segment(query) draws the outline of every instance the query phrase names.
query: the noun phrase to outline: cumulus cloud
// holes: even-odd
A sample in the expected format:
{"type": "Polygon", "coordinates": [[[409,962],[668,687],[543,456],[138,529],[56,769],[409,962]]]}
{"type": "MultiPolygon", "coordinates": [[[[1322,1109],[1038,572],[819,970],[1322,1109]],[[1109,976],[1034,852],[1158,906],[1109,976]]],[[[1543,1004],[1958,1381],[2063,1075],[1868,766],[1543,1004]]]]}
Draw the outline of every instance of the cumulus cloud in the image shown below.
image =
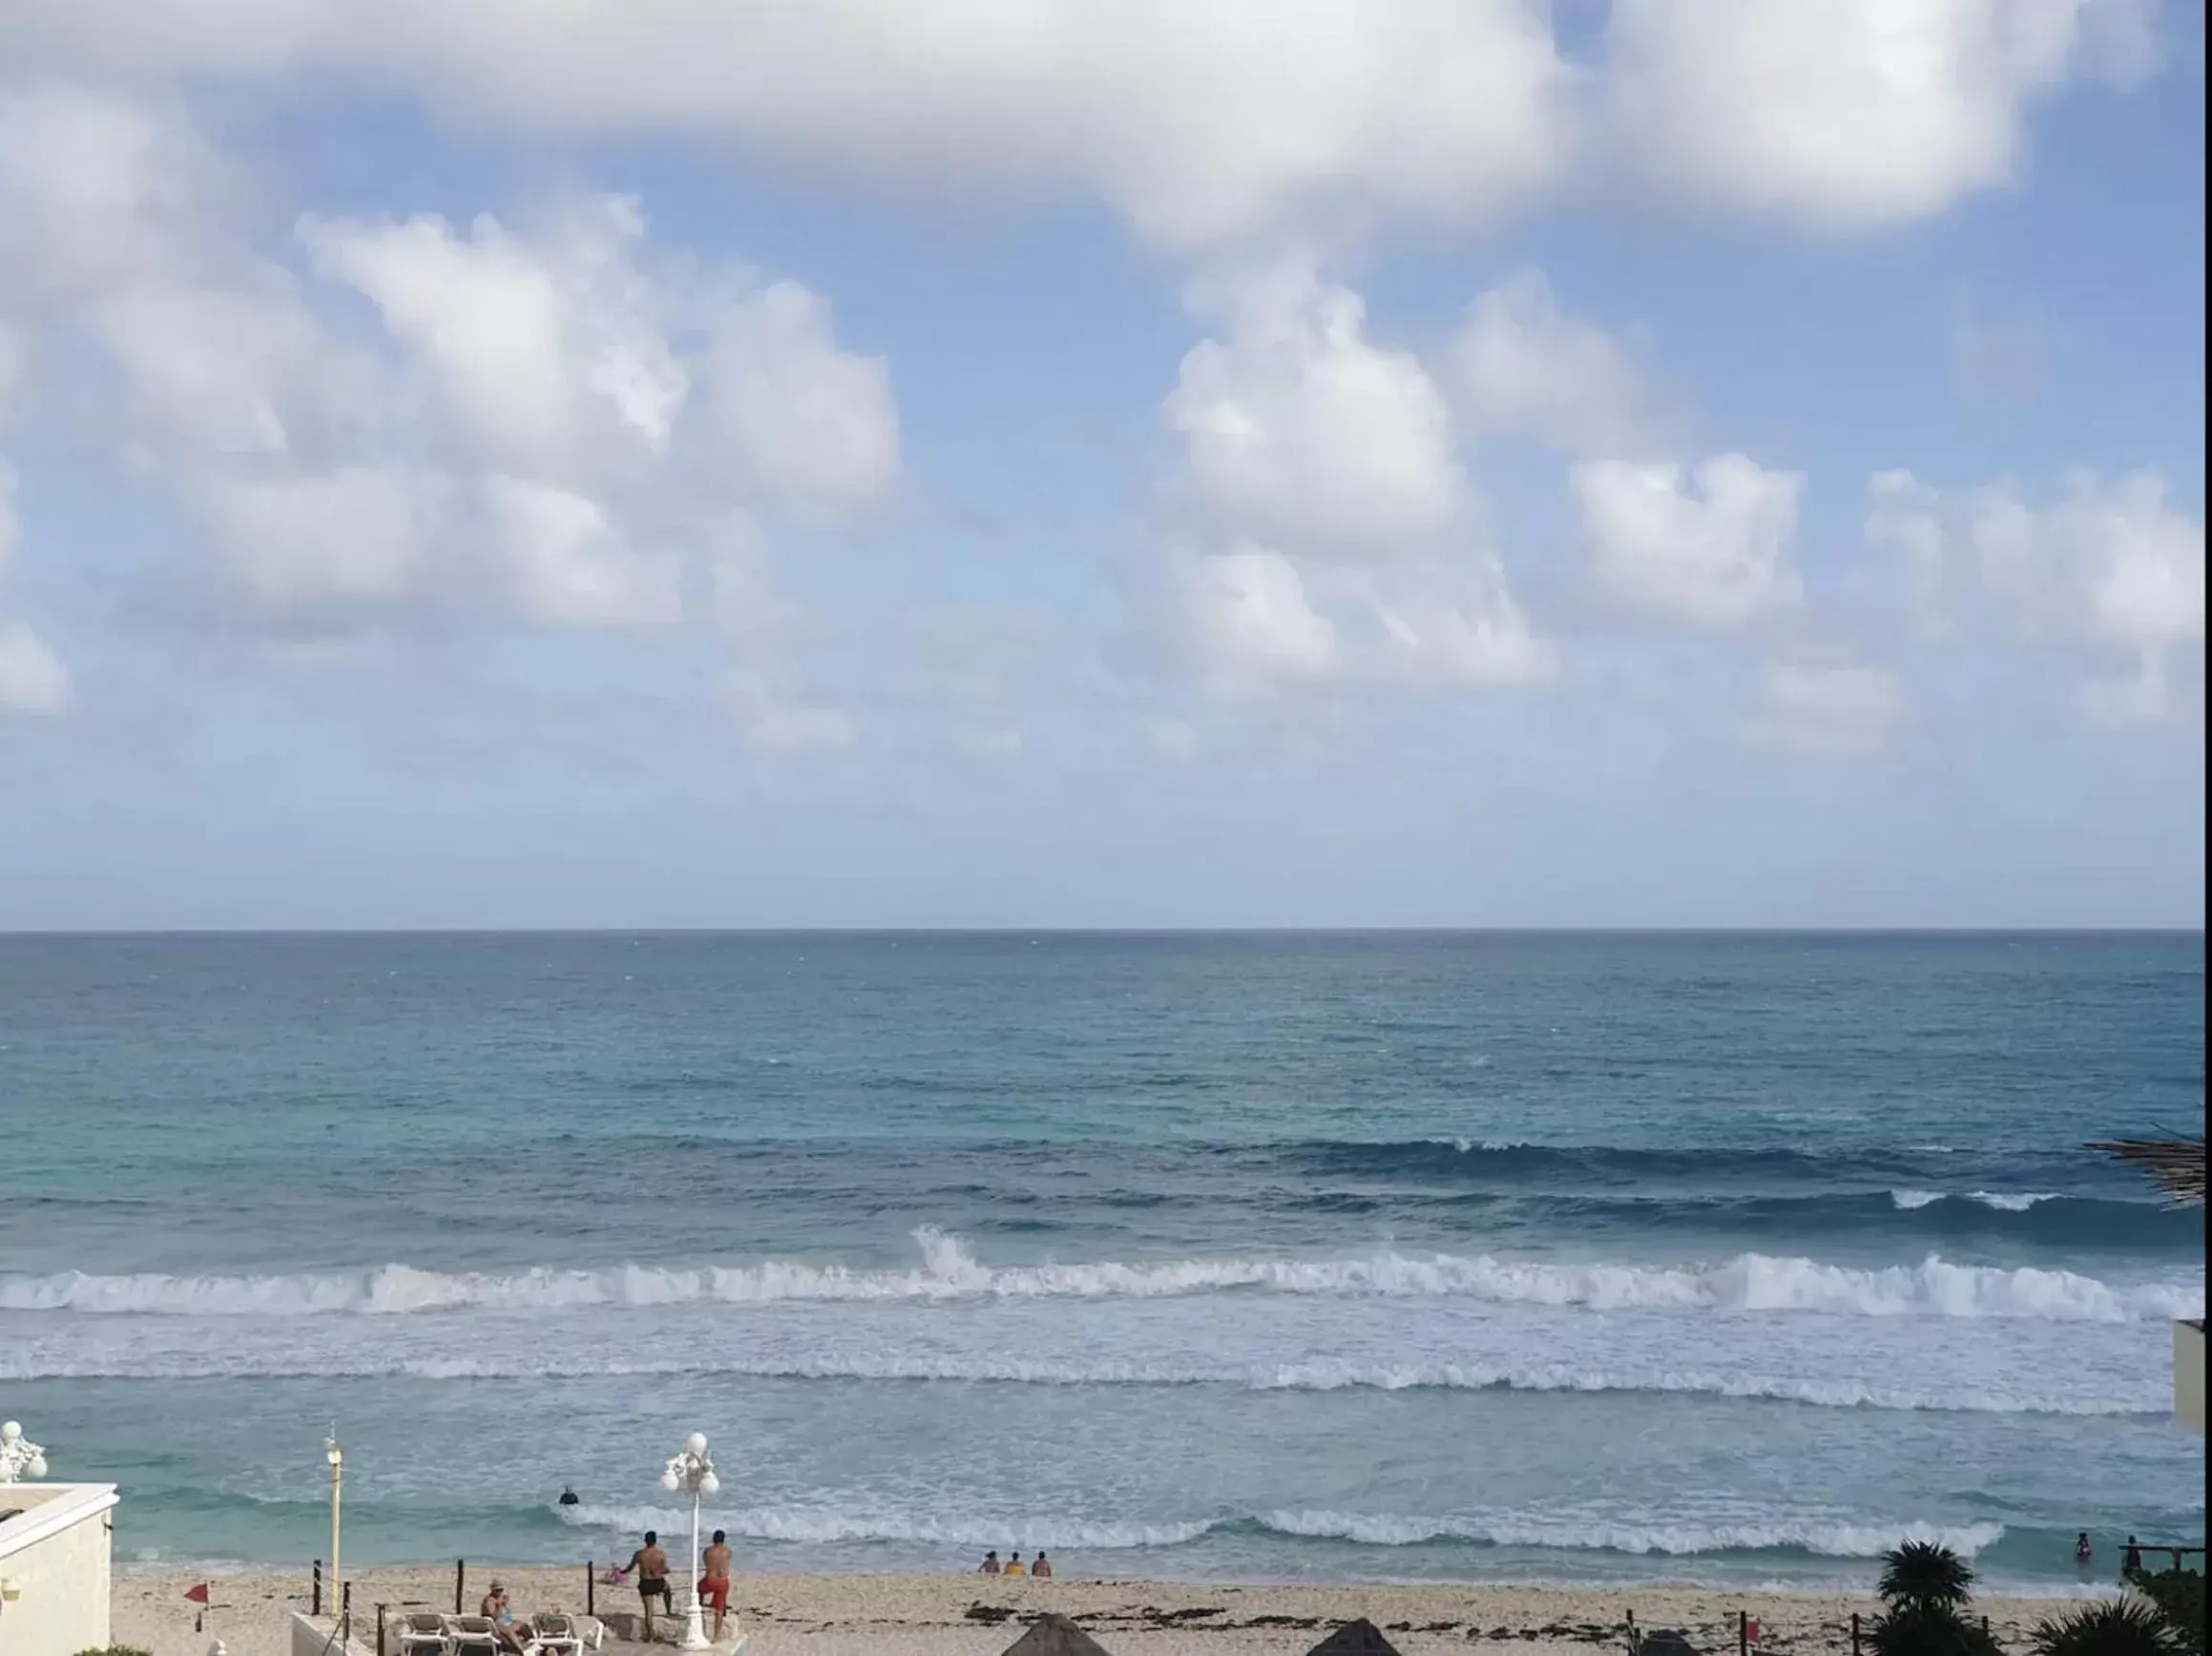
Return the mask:
{"type": "Polygon", "coordinates": [[[1687,475],[1680,465],[1609,460],[1585,462],[1573,471],[1572,481],[1596,580],[1603,590],[1625,604],[1664,619],[1716,629],[1740,627],[1800,603],[1803,590],[1790,557],[1804,476],[1764,468],[1738,452],[1710,458],[1687,475]]]}
{"type": "Polygon", "coordinates": [[[70,673],[29,623],[7,615],[4,605],[10,568],[21,546],[21,525],[17,499],[18,484],[15,472],[5,459],[0,459],[0,714],[49,714],[64,711],[74,700],[70,673]]]}
{"type": "Polygon", "coordinates": [[[1244,544],[1227,552],[1188,556],[1178,560],[1171,573],[1177,622],[1198,669],[1216,684],[1235,690],[1284,681],[1315,681],[1336,677],[1342,666],[1336,626],[1312,606],[1297,565],[1280,551],[1244,544]]]}
{"type": "Polygon", "coordinates": [[[1543,272],[1532,268],[1520,272],[1475,300],[1448,351],[1449,380],[1460,420],[1471,432],[1527,435],[1576,454],[1637,458],[1658,439],[1667,420],[1635,355],[1616,335],[1562,308],[1543,272]]]}
{"type": "Polygon", "coordinates": [[[1201,310],[1226,322],[1225,337],[1204,339],[1186,355],[1165,410],[1168,426],[1184,440],[1184,490],[1201,515],[1270,541],[1294,541],[1304,549],[1359,558],[1434,536],[1450,528],[1464,510],[1465,489],[1443,396],[1417,357],[1371,342],[1359,295],[1320,279],[1309,262],[1293,260],[1228,273],[1201,284],[1195,298],[1201,310]]]}
{"type": "Polygon", "coordinates": [[[553,10],[531,0],[484,0],[461,15],[434,0],[272,0],[213,13],[185,0],[21,0],[0,26],[0,56],[72,73],[205,78],[333,74],[412,92],[463,119],[601,131],[680,131],[866,175],[1097,194],[1156,238],[1190,244],[1233,239],[1343,207],[1409,210],[1464,223],[1485,220],[1548,181],[1566,165],[1565,96],[1570,80],[1537,0],[1405,0],[1388,9],[1136,0],[1109,7],[1057,0],[1011,9],[992,0],[917,6],[895,0],[841,0],[749,9],[740,28],[725,8],[682,0],[576,0],[553,10]]]}
{"type": "Polygon", "coordinates": [[[1171,500],[1179,523],[1160,597],[1180,658],[1215,685],[1349,681],[1473,685],[1524,682],[1550,671],[1551,654],[1512,598],[1501,563],[1487,542],[1445,395],[1417,356],[1371,338],[1359,294],[1322,278],[1309,260],[1287,259],[1218,267],[1193,288],[1193,304],[1221,328],[1187,353],[1163,412],[1183,451],[1171,500]]]}
{"type": "Polygon", "coordinates": [[[2204,629],[2204,532],[2202,522],[2173,508],[2162,477],[2144,471],[2110,482],[2085,471],[2065,477],[2057,499],[2040,507],[2015,485],[2000,484],[1949,496],[1906,472],[1891,471],[1869,480],[1868,539],[1907,560],[1914,599],[1946,628],[1972,619],[1974,610],[1993,605],[2027,638],[2120,666],[2121,677],[2094,680],[2082,687],[2085,707],[2099,718],[2129,721],[2165,719],[2201,701],[2204,629]]]}
{"type": "MultiPolygon", "coordinates": [[[[899,427],[886,365],[842,347],[826,302],[794,281],[764,282],[743,265],[662,256],[636,203],[623,197],[575,196],[523,222],[308,215],[298,221],[289,262],[259,253],[236,209],[231,171],[169,104],[73,87],[0,95],[0,220],[35,231],[0,270],[11,366],[41,331],[66,344],[54,367],[104,375],[120,394],[76,414],[74,424],[180,507],[211,553],[199,588],[233,619],[291,634],[401,625],[444,611],[511,628],[700,625],[746,659],[779,657],[778,624],[790,618],[756,545],[736,549],[729,528],[763,514],[824,521],[866,507],[897,484],[899,427]]],[[[762,745],[787,747],[829,741],[830,723],[754,699],[762,745]]],[[[52,677],[19,638],[10,646],[18,702],[52,677]]]]}
{"type": "Polygon", "coordinates": [[[2016,175],[2031,101],[2081,75],[2130,85],[2156,66],[2149,0],[1614,0],[1606,39],[1607,94],[1623,165],[1651,188],[1728,209],[1779,214],[1824,229],[1851,230],[1932,217],[1970,194],[2009,183],[2016,175]]]}

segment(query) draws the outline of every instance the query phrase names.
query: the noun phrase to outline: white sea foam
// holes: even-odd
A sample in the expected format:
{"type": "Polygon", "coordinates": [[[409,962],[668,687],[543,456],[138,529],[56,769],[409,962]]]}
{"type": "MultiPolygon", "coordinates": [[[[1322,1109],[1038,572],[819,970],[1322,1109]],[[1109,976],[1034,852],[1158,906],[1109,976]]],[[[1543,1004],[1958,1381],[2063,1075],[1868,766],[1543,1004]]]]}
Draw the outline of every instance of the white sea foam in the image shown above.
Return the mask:
{"type": "MultiPolygon", "coordinates": [[[[734,1510],[703,1509],[701,1521],[748,1540],[823,1544],[848,1541],[920,1541],[976,1547],[1008,1545],[1086,1551],[1170,1547],[1195,1541],[1216,1526],[1211,1520],[1155,1523],[1084,1521],[1058,1517],[930,1511],[924,1513],[871,1508],[863,1512],[816,1507],[759,1507],[734,1510]]],[[[633,1534],[651,1529],[678,1532],[689,1520],[689,1509],[585,1505],[555,1509],[566,1521],[583,1528],[633,1534]]]]}
{"type": "Polygon", "coordinates": [[[1534,1518],[1510,1514],[1430,1517],[1347,1514],[1325,1511],[1283,1511],[1265,1514],[1260,1521],[1282,1534],[1319,1539],[1339,1539],[1378,1546],[1407,1546],[1440,1541],[1474,1541],[1487,1544],[1683,1556],[1723,1551],[1796,1550],[1826,1557],[1873,1559],[1902,1540],[1937,1541],[1969,1559],[2002,1537],[2004,1526],[1993,1523],[1959,1526],[1904,1525],[1822,1520],[1779,1520],[1764,1523],[1624,1522],[1595,1518],[1534,1518]]]}
{"type": "MultiPolygon", "coordinates": [[[[870,1505],[857,1509],[814,1506],[712,1509],[700,1520],[750,1541],[825,1544],[855,1541],[933,1543],[970,1547],[1014,1545],[1075,1551],[1151,1549],[1183,1546],[1218,1530],[1253,1526],[1286,1537],[1393,1548],[1441,1541],[1682,1557],[1728,1551],[1791,1550],[1833,1558],[1875,1558],[1903,1540],[1938,1541],[1969,1559],[2003,1537],[2003,1526],[1993,1522],[1959,1526],[1783,1517],[1763,1522],[1702,1522],[1687,1519],[1616,1520],[1594,1516],[1505,1513],[1427,1516],[1286,1509],[1236,1518],[1134,1522],[1089,1521],[1044,1515],[906,1510],[870,1505]]],[[[690,1516],[672,1507],[586,1505],[556,1509],[566,1521],[580,1528],[633,1534],[648,1529],[680,1530],[690,1516]]]]}
{"type": "Polygon", "coordinates": [[[446,1381],[713,1375],[779,1379],[1087,1387],[1210,1386],[1273,1392],[1455,1390],[1550,1393],[1659,1393],[1891,1411],[2087,1415],[2164,1415],[2168,1406],[2162,1394],[2127,1397],[2035,1394],[1972,1387],[1946,1389],[1882,1386],[1851,1378],[1783,1375],[1656,1366],[1585,1369],[1567,1364],[1487,1366],[1427,1362],[1378,1364],[1328,1358],[1245,1366],[1110,1361],[1064,1362],[976,1355],[832,1352],[755,1359],[700,1357],[659,1359],[445,1356],[334,1357],[303,1367],[294,1357],[221,1352],[78,1362],[0,1358],[0,1379],[14,1381],[104,1378],[156,1379],[405,1377],[446,1381]]]}
{"type": "Polygon", "coordinates": [[[595,1270],[535,1269],[513,1274],[432,1272],[399,1264],[351,1275],[177,1278],[166,1275],[0,1277],[0,1310],[175,1315],[404,1314],[485,1309],[516,1311],[708,1302],[733,1304],[1176,1297],[1215,1292],[1463,1298],[1492,1303],[1616,1310],[1806,1311],[1872,1316],[2004,1317],[2111,1322],[2202,1315],[2202,1282],[2116,1286],[2071,1271],[1956,1265],[1931,1255],[1917,1266],[1869,1269],[1746,1252],[1719,1265],[1649,1266],[1512,1262],[1486,1256],[1383,1252],[1355,1258],[1225,1259],[984,1266],[955,1238],[927,1229],[915,1234],[924,1259],[919,1268],[886,1270],[789,1261],[688,1269],[630,1266],[595,1270]]]}
{"type": "MultiPolygon", "coordinates": [[[[2056,1199],[2055,1193],[2038,1192],[2011,1193],[1977,1190],[1964,1193],[1958,1199],[1972,1202],[1993,1209],[2010,1212],[2023,1212],[2041,1203],[2056,1199]]],[[[1947,1199],[1947,1193],[1922,1189],[1901,1188],[1890,1191],[1891,1202],[1899,1210],[1917,1210],[1947,1199]]]]}

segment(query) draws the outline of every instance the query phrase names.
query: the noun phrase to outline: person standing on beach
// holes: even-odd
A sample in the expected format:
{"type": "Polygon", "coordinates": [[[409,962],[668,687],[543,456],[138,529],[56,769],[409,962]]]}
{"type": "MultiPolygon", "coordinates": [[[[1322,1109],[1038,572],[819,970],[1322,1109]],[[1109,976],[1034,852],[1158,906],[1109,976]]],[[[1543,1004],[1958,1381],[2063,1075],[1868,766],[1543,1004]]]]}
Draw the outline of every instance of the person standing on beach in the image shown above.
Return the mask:
{"type": "Polygon", "coordinates": [[[643,1538],[644,1543],[633,1556],[630,1566],[636,1574],[637,1589],[640,1595],[644,1641],[651,1642],[653,1638],[654,1601],[657,1597],[663,1610],[673,1615],[669,1585],[670,1565],[666,1553],[658,1544],[657,1532],[646,1531],[643,1538]]]}
{"type": "Polygon", "coordinates": [[[731,1588],[731,1548],[727,1545],[724,1532],[718,1529],[713,1534],[711,1545],[703,1551],[701,1564],[702,1571],[698,1589],[702,1605],[711,1607],[714,1616],[712,1643],[720,1644],[731,1588]]]}

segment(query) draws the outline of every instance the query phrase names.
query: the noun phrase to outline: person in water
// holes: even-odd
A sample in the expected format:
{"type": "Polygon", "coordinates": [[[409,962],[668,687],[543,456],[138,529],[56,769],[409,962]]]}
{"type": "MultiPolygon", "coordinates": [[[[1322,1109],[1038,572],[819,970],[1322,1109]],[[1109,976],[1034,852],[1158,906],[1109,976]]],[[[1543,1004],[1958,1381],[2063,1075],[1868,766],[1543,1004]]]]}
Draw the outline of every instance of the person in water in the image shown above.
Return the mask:
{"type": "Polygon", "coordinates": [[[637,1590],[640,1596],[644,1640],[649,1644],[653,1639],[654,1601],[657,1598],[663,1610],[673,1615],[669,1584],[670,1564],[666,1554],[657,1541],[657,1532],[646,1531],[643,1538],[644,1543],[634,1555],[629,1566],[636,1573],[637,1590]]]}
{"type": "Polygon", "coordinates": [[[1053,1567],[1045,1553],[1041,1550],[1035,1557],[1031,1569],[1032,1579],[1042,1580],[1051,1579],[1053,1575],[1053,1567]]]}
{"type": "Polygon", "coordinates": [[[2121,1562],[2121,1575],[2124,1580],[2132,1581],[2143,1573],[2142,1558],[2137,1537],[2132,1534],[2128,1536],[2121,1562]]]}
{"type": "Polygon", "coordinates": [[[988,1576],[998,1576],[1003,1572],[998,1553],[994,1549],[986,1552],[978,1573],[988,1576]]]}
{"type": "Polygon", "coordinates": [[[1021,1556],[1018,1551],[1012,1554],[1003,1573],[1010,1577],[1026,1577],[1028,1572],[1022,1562],[1021,1556]]]}
{"type": "Polygon", "coordinates": [[[564,1508],[571,1508],[579,1504],[579,1499],[572,1487],[565,1486],[557,1500],[557,1504],[564,1508]]]}
{"type": "Polygon", "coordinates": [[[2094,1550],[2088,1532],[2079,1532],[2074,1550],[2075,1562],[2085,1571],[2093,1565],[2094,1550]]]}

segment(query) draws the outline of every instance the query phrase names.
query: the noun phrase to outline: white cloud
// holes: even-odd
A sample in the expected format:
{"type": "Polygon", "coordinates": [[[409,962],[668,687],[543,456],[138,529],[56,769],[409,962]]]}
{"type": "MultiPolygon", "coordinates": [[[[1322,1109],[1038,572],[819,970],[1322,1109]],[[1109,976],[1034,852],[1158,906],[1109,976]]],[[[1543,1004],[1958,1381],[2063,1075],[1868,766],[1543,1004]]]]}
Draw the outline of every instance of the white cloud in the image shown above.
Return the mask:
{"type": "Polygon", "coordinates": [[[48,646],[26,622],[0,617],[0,713],[48,715],[65,712],[73,704],[74,695],[71,675],[48,646]]]}
{"type": "Polygon", "coordinates": [[[1346,206],[1418,212],[1459,223],[1483,220],[1543,184],[1567,163],[1564,98],[1570,79],[1536,0],[1401,0],[1388,8],[1275,4],[1270,0],[1128,0],[1107,7],[1077,0],[833,1],[746,9],[741,26],[725,7],[690,0],[480,0],[460,15],[441,0],[264,0],[215,10],[182,0],[16,0],[0,31],[0,55],[58,72],[155,77],[335,74],[412,91],[470,123],[499,119],[526,130],[679,131],[871,176],[1096,193],[1154,237],[1186,244],[1231,240],[1346,206]]]}
{"type": "Polygon", "coordinates": [[[1555,645],[1537,635],[1494,571],[1479,563],[1471,568],[1433,570],[1428,579],[1412,576],[1373,582],[1367,594],[1369,609],[1385,639],[1380,672],[1404,682],[1448,685],[1510,685],[1534,683],[1552,676],[1557,664],[1555,645]]]}
{"type": "Polygon", "coordinates": [[[386,615],[419,591],[428,547],[442,515],[436,493],[402,470],[353,465],[322,472],[282,473],[250,478],[217,476],[200,486],[198,504],[222,552],[227,567],[258,611],[271,618],[343,626],[363,615],[386,615]]]}
{"type": "Polygon", "coordinates": [[[1460,419],[1472,432],[1528,435],[1574,453],[1634,458],[1653,442],[1665,422],[1640,367],[1623,343],[1598,326],[1562,309],[1542,271],[1528,268],[1477,298],[1449,349],[1449,379],[1460,419]]]}
{"type": "Polygon", "coordinates": [[[1907,560],[1913,591],[1923,608],[1946,630],[1971,622],[1981,606],[1997,605],[2025,638],[2122,665],[2122,677],[2093,680],[2082,691],[2086,709],[2103,721],[2159,719],[2182,711],[2201,697],[2204,630],[2204,532],[2202,522],[2172,508],[2162,477],[2143,471],[2109,483],[2088,472],[2069,474],[2057,500],[2040,508],[2013,484],[1981,488],[1952,500],[1905,472],[1885,472],[1869,480],[1868,538],[1907,560]]]}
{"type": "Polygon", "coordinates": [[[559,487],[504,475],[491,475],[482,485],[490,542],[502,563],[514,610],[528,620],[553,626],[674,625],[682,616],[682,569],[677,558],[626,546],[599,502],[559,487]]]}
{"type": "Polygon", "coordinates": [[[376,306],[387,333],[424,368],[459,433],[496,464],[574,467],[611,437],[662,451],[687,380],[667,343],[664,319],[631,257],[645,225],[632,201],[601,197],[579,208],[539,243],[521,239],[489,215],[479,217],[465,238],[434,216],[382,223],[307,217],[299,233],[318,274],[356,288],[376,306]]]}
{"type": "Polygon", "coordinates": [[[1173,573],[1179,618],[1194,659],[1217,684],[1233,689],[1282,681],[1312,681],[1335,677],[1341,666],[1335,625],[1311,606],[1296,564],[1278,551],[1246,544],[1227,552],[1181,558],[1173,573]]]}
{"type": "Polygon", "coordinates": [[[709,407],[706,415],[722,457],[738,465],[753,490],[791,511],[834,513],[875,499],[889,492],[900,472],[900,429],[887,366],[882,359],[850,354],[836,345],[827,303],[797,283],[778,282],[727,306],[714,321],[712,345],[703,372],[709,407]]]}
{"type": "Polygon", "coordinates": [[[1319,280],[1309,263],[1293,261],[1236,271],[1200,286],[1197,303],[1226,317],[1226,339],[1205,339],[1186,355],[1166,408],[1167,423],[1185,442],[1184,488],[1195,508],[1207,517],[1266,541],[1364,558],[1444,534],[1463,513],[1465,491],[1444,399],[1412,354],[1379,346],[1367,340],[1359,295],[1319,280]]]}
{"type": "Polygon", "coordinates": [[[1759,706],[1750,728],[1754,740],[1813,756],[1856,756],[1873,753],[1885,747],[1906,722],[1909,713],[1904,690],[1894,671],[1885,667],[1848,664],[1814,665],[1772,663],[1763,675],[1759,706]]]}
{"type": "Polygon", "coordinates": [[[1828,229],[1855,229],[1930,217],[1973,193],[2011,182],[2018,166],[2027,104],[2082,73],[2131,83],[2153,68],[2155,49],[2143,0],[1615,0],[1607,33],[1609,93],[1623,163],[1654,188],[1730,209],[1776,213],[1828,229]]]}
{"type": "MultiPolygon", "coordinates": [[[[134,282],[151,268],[175,268],[200,242],[212,220],[226,215],[229,183],[225,170],[184,118],[167,104],[124,98],[66,83],[10,88],[0,83],[0,223],[8,226],[7,256],[0,259],[0,306],[11,304],[35,311],[81,303],[86,296],[134,282]]],[[[0,33],[0,64],[7,61],[5,35],[0,33]]]]}
{"type": "Polygon", "coordinates": [[[1576,467],[1571,476],[1596,577],[1602,589],[1623,602],[1667,619],[1713,628],[1736,628],[1800,603],[1803,591],[1790,558],[1804,477],[1798,473],[1764,469],[1742,454],[1728,453],[1704,461],[1688,478],[1680,465],[1595,460],[1576,467]]]}

